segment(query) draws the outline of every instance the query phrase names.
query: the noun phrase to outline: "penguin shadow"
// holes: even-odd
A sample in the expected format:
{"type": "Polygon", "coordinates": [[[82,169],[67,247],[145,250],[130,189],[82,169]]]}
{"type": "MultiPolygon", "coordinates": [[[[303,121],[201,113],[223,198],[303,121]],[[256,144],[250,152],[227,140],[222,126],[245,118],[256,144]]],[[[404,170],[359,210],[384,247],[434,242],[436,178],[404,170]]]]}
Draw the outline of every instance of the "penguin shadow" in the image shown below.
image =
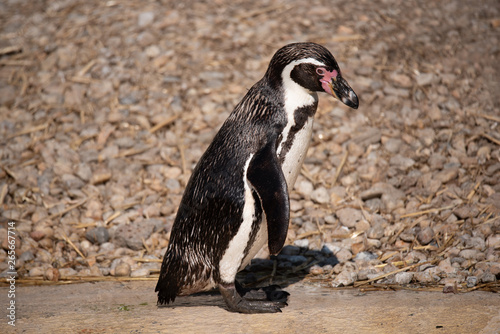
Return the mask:
{"type": "MultiPolygon", "coordinates": [[[[301,247],[286,245],[279,254],[266,259],[258,258],[253,259],[250,264],[238,273],[236,279],[243,289],[250,290],[266,290],[270,287],[279,300],[283,296],[282,292],[287,295],[286,291],[281,291],[292,284],[300,282],[310,274],[310,269],[314,267],[321,267],[325,272],[332,269],[339,261],[327,246],[320,250],[313,250],[301,247]]],[[[178,296],[173,304],[159,306],[163,308],[189,307],[202,306],[216,306],[228,310],[228,308],[218,290],[210,290],[212,291],[198,293],[187,296],[178,296]]]]}

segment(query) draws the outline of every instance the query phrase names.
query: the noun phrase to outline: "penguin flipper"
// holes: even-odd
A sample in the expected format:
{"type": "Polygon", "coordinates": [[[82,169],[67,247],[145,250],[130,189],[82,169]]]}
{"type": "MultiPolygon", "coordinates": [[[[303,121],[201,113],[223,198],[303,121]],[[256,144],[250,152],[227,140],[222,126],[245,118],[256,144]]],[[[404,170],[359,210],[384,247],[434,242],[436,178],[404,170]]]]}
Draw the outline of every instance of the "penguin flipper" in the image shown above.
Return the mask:
{"type": "Polygon", "coordinates": [[[290,215],[289,198],[286,181],[276,155],[275,141],[271,140],[261,149],[256,153],[249,165],[247,173],[247,178],[259,196],[266,217],[268,230],[268,245],[271,254],[277,254],[283,246],[286,239],[290,215]]]}

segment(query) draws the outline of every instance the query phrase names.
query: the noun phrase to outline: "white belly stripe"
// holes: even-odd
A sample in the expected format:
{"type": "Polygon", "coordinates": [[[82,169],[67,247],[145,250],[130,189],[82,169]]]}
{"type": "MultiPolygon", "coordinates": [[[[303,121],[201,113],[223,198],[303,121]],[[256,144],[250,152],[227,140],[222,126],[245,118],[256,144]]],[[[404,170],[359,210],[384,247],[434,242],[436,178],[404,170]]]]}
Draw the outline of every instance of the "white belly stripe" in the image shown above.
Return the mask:
{"type": "Polygon", "coordinates": [[[243,259],[245,249],[249,241],[255,214],[255,201],[253,197],[251,188],[246,177],[248,168],[253,155],[250,155],[244,167],[244,180],[243,178],[245,193],[245,201],[242,218],[242,222],[236,234],[229,244],[219,264],[220,277],[223,282],[230,283],[234,282],[235,277],[238,270],[243,259]]]}

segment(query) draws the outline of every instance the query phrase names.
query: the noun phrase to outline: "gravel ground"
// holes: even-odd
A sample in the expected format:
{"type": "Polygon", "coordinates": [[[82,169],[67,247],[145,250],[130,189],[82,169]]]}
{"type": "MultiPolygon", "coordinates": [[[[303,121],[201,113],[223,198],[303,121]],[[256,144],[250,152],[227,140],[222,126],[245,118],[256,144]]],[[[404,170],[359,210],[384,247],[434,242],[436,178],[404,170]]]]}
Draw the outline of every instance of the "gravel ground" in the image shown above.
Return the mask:
{"type": "Polygon", "coordinates": [[[149,277],[157,275],[183,189],[195,164],[232,108],[263,74],[272,55],[282,45],[297,41],[315,41],[328,47],[336,57],[345,76],[360,98],[360,107],[356,112],[321,95],[311,148],[291,196],[291,222],[286,247],[280,256],[269,259],[265,250],[242,275],[247,284],[292,275],[331,286],[440,286],[446,293],[479,289],[499,290],[500,268],[500,40],[500,5],[496,0],[398,1],[233,1],[219,0],[209,4],[192,1],[23,1],[10,0],[0,3],[0,270],[7,274],[7,223],[17,222],[16,267],[21,278],[54,281],[94,276],[149,277]]]}

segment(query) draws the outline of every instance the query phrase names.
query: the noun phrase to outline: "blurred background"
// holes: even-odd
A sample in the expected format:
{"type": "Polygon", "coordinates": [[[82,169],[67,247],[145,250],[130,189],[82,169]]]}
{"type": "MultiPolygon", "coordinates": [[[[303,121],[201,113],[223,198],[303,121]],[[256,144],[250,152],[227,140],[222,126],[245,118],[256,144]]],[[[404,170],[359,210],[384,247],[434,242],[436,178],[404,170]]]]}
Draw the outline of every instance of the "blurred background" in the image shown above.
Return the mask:
{"type": "MultiPolygon", "coordinates": [[[[291,221],[286,250],[281,257],[278,273],[299,272],[333,286],[370,283],[395,286],[414,285],[454,291],[497,289],[500,276],[500,93],[499,73],[500,4],[497,0],[474,1],[470,0],[252,1],[21,1],[9,0],[0,2],[0,272],[7,272],[7,222],[14,221],[19,236],[16,240],[17,272],[27,282],[68,281],[78,277],[156,277],[168,241],[169,233],[185,185],[194,166],[233,107],[264,73],[274,52],[287,43],[310,40],[326,46],[335,56],[346,79],[360,97],[360,109],[353,111],[326,95],[320,97],[314,134],[306,162],[291,195],[291,221]]],[[[259,270],[273,264],[265,260],[259,270]]],[[[267,259],[265,249],[258,257],[267,259]]]]}

